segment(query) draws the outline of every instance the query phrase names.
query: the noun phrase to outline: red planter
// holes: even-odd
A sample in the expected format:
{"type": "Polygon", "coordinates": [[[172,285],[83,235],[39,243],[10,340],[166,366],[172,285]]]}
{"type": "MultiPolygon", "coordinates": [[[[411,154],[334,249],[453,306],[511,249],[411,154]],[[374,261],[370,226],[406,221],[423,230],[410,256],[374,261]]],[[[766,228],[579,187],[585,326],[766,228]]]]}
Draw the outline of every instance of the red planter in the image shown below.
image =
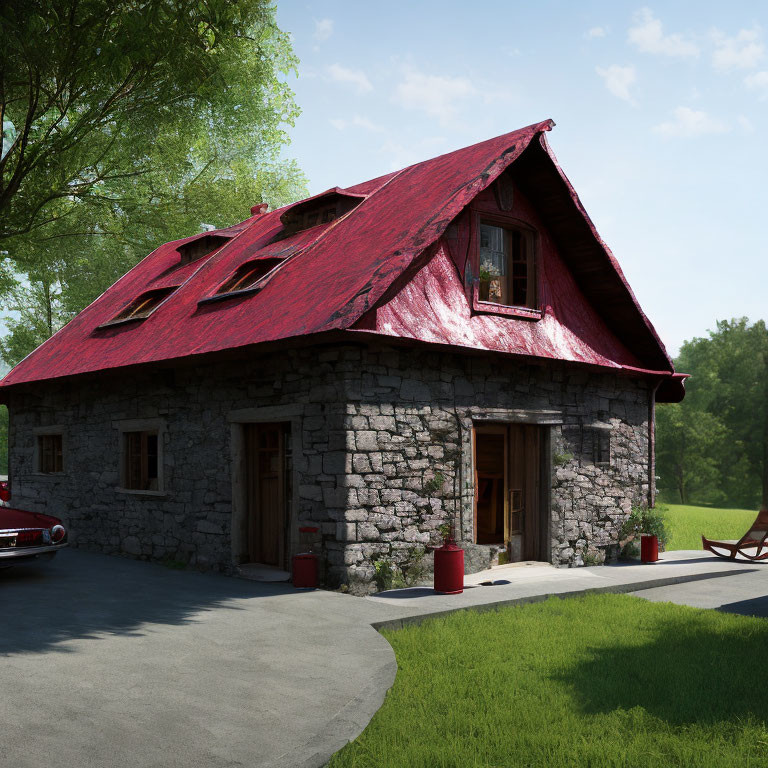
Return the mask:
{"type": "Polygon", "coordinates": [[[317,555],[309,553],[295,555],[292,560],[293,566],[293,583],[295,588],[317,588],[318,582],[318,559],[317,555]]]}
{"type": "Polygon", "coordinates": [[[654,535],[645,535],[644,533],[641,537],[641,561],[647,563],[655,562],[659,560],[658,551],[658,537],[654,535]]]}
{"type": "Polygon", "coordinates": [[[444,594],[457,594],[463,592],[464,568],[464,551],[452,542],[448,542],[434,551],[434,591],[444,594]]]}

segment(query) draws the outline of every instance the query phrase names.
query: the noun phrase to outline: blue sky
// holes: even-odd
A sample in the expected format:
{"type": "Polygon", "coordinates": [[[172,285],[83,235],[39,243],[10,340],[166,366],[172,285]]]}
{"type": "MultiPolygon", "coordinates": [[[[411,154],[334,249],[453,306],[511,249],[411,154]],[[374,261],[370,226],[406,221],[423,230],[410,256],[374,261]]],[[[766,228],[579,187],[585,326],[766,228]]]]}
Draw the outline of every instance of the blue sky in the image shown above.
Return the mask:
{"type": "Polygon", "coordinates": [[[768,4],[739,2],[685,2],[651,5],[616,2],[370,2],[281,0],[278,4],[278,24],[291,34],[300,63],[298,78],[290,80],[303,113],[290,131],[292,143],[286,154],[297,159],[309,179],[312,194],[335,185],[345,186],[549,117],[557,122],[549,141],[602,235],[618,259],[639,300],[673,355],[685,339],[703,335],[720,319],[744,316],[768,319],[768,271],[763,188],[768,162],[764,141],[768,124],[768,4]]]}

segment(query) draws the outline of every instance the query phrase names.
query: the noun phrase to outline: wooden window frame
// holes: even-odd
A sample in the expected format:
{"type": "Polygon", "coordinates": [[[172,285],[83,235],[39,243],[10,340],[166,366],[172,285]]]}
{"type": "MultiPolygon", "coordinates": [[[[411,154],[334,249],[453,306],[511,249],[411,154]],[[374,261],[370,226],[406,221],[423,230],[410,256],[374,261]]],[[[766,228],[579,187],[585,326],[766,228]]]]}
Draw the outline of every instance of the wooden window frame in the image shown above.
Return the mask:
{"type": "Polygon", "coordinates": [[[165,425],[162,419],[145,419],[143,420],[130,420],[118,423],[119,439],[119,468],[120,484],[117,490],[121,492],[140,495],[165,495],[164,478],[164,444],[165,425]],[[134,486],[131,478],[132,472],[130,464],[131,460],[131,442],[139,440],[140,464],[138,483],[134,486]],[[150,477],[149,456],[149,436],[156,436],[156,478],[150,477]],[[151,479],[156,479],[155,487],[145,487],[152,485],[151,479]]]}
{"type": "Polygon", "coordinates": [[[201,300],[199,304],[214,302],[224,299],[252,294],[261,290],[266,280],[285,262],[286,258],[270,257],[262,257],[247,261],[237,267],[219,287],[214,294],[201,300]],[[269,268],[244,287],[234,287],[242,284],[250,274],[265,266],[269,268]]]}
{"type": "Polygon", "coordinates": [[[61,475],[65,473],[66,459],[66,442],[63,427],[59,426],[38,427],[33,431],[34,439],[34,452],[33,461],[34,473],[38,475],[49,476],[61,475]],[[45,441],[52,438],[58,438],[58,449],[54,448],[53,461],[53,468],[45,468],[46,455],[51,455],[44,447],[45,441]]]}
{"type": "MultiPolygon", "coordinates": [[[[540,320],[543,314],[540,308],[539,272],[538,265],[539,254],[538,233],[533,227],[516,218],[485,212],[476,212],[474,219],[474,247],[473,270],[475,274],[472,290],[472,309],[474,313],[499,315],[531,320],[540,320]],[[527,291],[532,292],[533,296],[528,305],[502,304],[480,299],[480,251],[481,225],[488,225],[504,229],[507,233],[519,232],[525,237],[528,263],[527,291]]],[[[511,280],[510,254],[507,252],[508,265],[507,280],[511,280]]]]}
{"type": "Polygon", "coordinates": [[[159,307],[163,305],[179,286],[169,286],[147,290],[139,295],[125,307],[111,320],[97,327],[102,329],[143,320],[152,315],[159,307]],[[152,302],[156,297],[157,301],[152,302]]]}

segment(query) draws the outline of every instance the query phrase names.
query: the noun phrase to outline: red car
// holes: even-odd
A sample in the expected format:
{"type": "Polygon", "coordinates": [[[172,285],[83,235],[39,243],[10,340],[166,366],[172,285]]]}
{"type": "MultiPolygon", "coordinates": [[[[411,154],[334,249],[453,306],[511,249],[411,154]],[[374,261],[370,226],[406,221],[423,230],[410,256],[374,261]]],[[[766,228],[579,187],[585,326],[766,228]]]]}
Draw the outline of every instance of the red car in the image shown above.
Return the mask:
{"type": "MultiPolygon", "coordinates": [[[[67,546],[67,532],[59,519],[48,515],[20,510],[0,505],[0,568],[9,567],[16,564],[36,559],[51,559],[61,549],[67,546]]],[[[0,482],[0,500],[6,502],[9,496],[7,492],[7,484],[0,482]]]]}

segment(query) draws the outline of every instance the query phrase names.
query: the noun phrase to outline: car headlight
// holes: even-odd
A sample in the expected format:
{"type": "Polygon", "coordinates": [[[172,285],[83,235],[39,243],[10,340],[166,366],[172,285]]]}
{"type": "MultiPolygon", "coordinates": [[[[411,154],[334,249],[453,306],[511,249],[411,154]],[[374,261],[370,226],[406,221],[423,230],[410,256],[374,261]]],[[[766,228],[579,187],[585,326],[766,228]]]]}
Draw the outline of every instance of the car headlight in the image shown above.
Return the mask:
{"type": "Polygon", "coordinates": [[[63,540],[66,534],[65,528],[61,525],[56,524],[51,530],[51,538],[54,543],[58,543],[63,540]]]}

